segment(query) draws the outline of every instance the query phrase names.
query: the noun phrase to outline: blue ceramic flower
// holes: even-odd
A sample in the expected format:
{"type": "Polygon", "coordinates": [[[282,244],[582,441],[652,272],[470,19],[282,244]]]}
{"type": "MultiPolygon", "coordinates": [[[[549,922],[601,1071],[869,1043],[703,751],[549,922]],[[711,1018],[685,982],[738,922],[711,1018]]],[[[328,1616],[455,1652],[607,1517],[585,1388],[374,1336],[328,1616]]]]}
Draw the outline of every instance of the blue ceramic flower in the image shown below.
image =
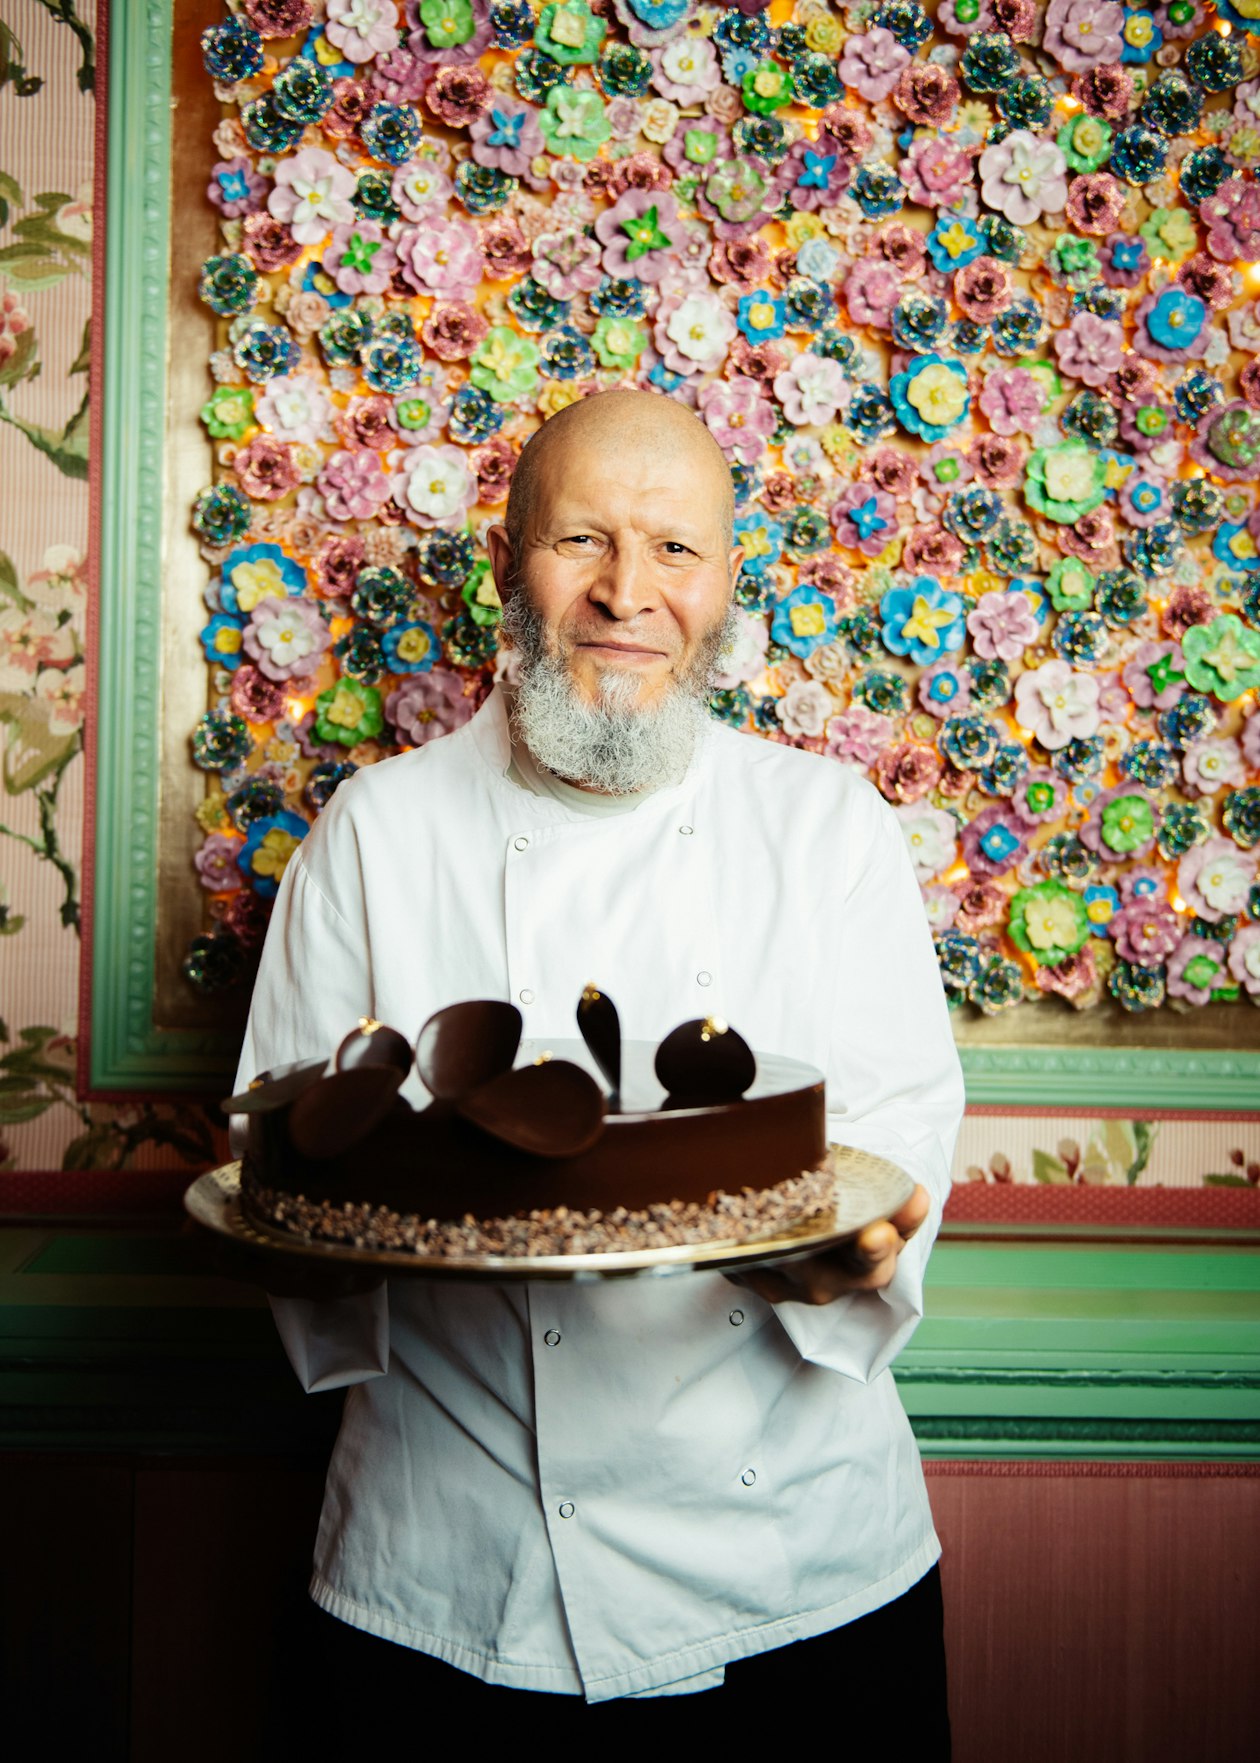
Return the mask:
{"type": "Polygon", "coordinates": [[[907,656],[918,665],[927,665],[960,648],[966,633],[964,601],[960,595],[945,590],[933,577],[920,576],[908,587],[892,589],[885,593],[880,603],[883,642],[890,652],[900,656],[907,656]]]}
{"type": "Polygon", "coordinates": [[[835,605],[830,596],[805,583],[776,603],[771,628],[771,640],[801,659],[805,659],[817,649],[834,640],[839,629],[835,605]]]}
{"type": "Polygon", "coordinates": [[[892,376],[889,387],[889,395],[898,421],[907,432],[920,436],[931,445],[942,440],[967,417],[970,405],[966,369],[962,363],[932,353],[913,357],[905,371],[892,376]]]}
{"type": "Polygon", "coordinates": [[[927,248],[935,269],[941,273],[948,273],[964,266],[985,253],[987,246],[977,223],[970,218],[950,213],[940,216],[927,238],[927,248]]]}
{"type": "Polygon", "coordinates": [[[770,518],[763,513],[758,512],[741,516],[734,521],[733,532],[735,542],[741,545],[744,551],[743,573],[760,578],[782,555],[784,531],[781,523],[770,518]]]}
{"type": "Polygon", "coordinates": [[[310,829],[307,820],[288,810],[252,822],[244,845],[237,855],[237,864],[253,891],[263,898],[274,898],[288,862],[310,829]]]}
{"type": "Polygon", "coordinates": [[[434,628],[424,621],[394,625],[381,637],[381,649],[389,672],[415,674],[429,671],[441,653],[441,646],[434,628]]]}
{"type": "Polygon", "coordinates": [[[786,328],[786,304],[782,297],[762,290],[740,296],[736,321],[740,331],[750,342],[771,341],[783,336],[786,328]]]}
{"type": "Polygon", "coordinates": [[[1198,296],[1176,287],[1164,289],[1146,316],[1145,322],[1148,333],[1157,344],[1168,349],[1189,349],[1201,334],[1207,314],[1207,304],[1198,296]]]}
{"type": "Polygon", "coordinates": [[[1249,570],[1260,568],[1260,554],[1253,538],[1245,524],[1223,523],[1213,538],[1212,549],[1213,556],[1228,567],[1249,570]]]}
{"type": "Polygon", "coordinates": [[[261,599],[301,595],[306,587],[306,572],[276,544],[256,543],[232,551],[222,564],[220,598],[223,611],[234,616],[247,617],[261,599]]]}
{"type": "Polygon", "coordinates": [[[1108,923],[1120,907],[1120,895],[1112,885],[1092,884],[1084,888],[1083,897],[1093,936],[1106,937],[1108,923]]]}
{"type": "Polygon", "coordinates": [[[243,621],[218,612],[200,632],[200,639],[207,662],[234,673],[243,658],[243,621]]]}
{"type": "Polygon", "coordinates": [[[1126,9],[1121,33],[1122,47],[1121,59],[1123,63],[1143,65],[1150,61],[1163,42],[1162,32],[1155,23],[1151,12],[1143,9],[1126,9]]]}

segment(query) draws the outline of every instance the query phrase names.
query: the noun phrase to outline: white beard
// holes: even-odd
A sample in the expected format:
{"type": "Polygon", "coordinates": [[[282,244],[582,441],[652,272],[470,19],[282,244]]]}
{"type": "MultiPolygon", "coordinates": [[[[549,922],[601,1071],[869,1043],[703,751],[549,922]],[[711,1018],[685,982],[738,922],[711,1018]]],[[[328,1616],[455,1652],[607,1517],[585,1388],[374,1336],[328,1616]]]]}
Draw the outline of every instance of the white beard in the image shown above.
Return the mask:
{"type": "Polygon", "coordinates": [[[670,683],[658,702],[639,708],[641,681],[631,673],[610,667],[599,673],[596,700],[588,704],[577,690],[561,657],[545,651],[542,624],[519,591],[511,598],[504,623],[520,654],[519,679],[511,711],[513,732],[524,742],[538,765],[558,777],[611,797],[641,793],[673,784],[684,775],[708,719],[705,707],[717,656],[726,638],[726,625],[707,642],[690,670],[670,683]]]}

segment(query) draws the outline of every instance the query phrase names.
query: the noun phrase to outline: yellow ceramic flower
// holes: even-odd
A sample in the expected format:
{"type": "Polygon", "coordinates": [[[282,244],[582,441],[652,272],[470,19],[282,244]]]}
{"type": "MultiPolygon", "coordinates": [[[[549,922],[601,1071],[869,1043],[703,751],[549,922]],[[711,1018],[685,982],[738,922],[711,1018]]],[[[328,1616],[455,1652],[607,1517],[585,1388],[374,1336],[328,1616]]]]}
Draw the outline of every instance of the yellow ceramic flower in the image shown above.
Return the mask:
{"type": "Polygon", "coordinates": [[[826,619],[825,610],[821,603],[811,602],[792,607],[789,612],[789,620],[794,635],[798,637],[822,636],[826,628],[826,619]]]}
{"type": "Polygon", "coordinates": [[[573,382],[565,383],[552,381],[547,384],[538,398],[538,407],[544,418],[549,418],[578,400],[584,395],[581,387],[573,382]]]}
{"type": "Polygon", "coordinates": [[[1039,899],[1025,913],[1025,928],[1028,939],[1035,949],[1071,948],[1078,939],[1077,917],[1071,898],[1060,896],[1039,899]]]}
{"type": "Polygon", "coordinates": [[[264,837],[252,858],[252,868],[257,875],[273,878],[279,882],[300,842],[296,837],[280,828],[273,828],[264,837]]]}
{"type": "Polygon", "coordinates": [[[1084,449],[1073,448],[1051,451],[1046,456],[1044,473],[1046,492],[1054,501],[1068,503],[1089,498],[1093,493],[1095,485],[1094,456],[1084,449]]]}
{"type": "Polygon", "coordinates": [[[785,237],[790,250],[797,251],[811,238],[825,237],[826,228],[817,214],[801,212],[793,215],[784,226],[785,237]]]}
{"type": "Polygon", "coordinates": [[[422,662],[428,654],[432,646],[430,638],[422,626],[417,625],[406,631],[401,635],[396,647],[399,660],[411,664],[422,662]]]}
{"type": "Polygon", "coordinates": [[[964,412],[967,397],[966,384],[962,377],[943,364],[933,363],[916,373],[906,387],[906,398],[926,423],[940,427],[959,421],[964,412]]]}
{"type": "Polygon", "coordinates": [[[333,725],[350,729],[355,728],[363,718],[363,705],[358,696],[347,688],[344,683],[339,685],[331,702],[325,712],[325,720],[333,725]]]}
{"type": "Polygon", "coordinates": [[[826,55],[838,55],[847,35],[839,21],[825,12],[811,18],[806,28],[806,44],[811,51],[826,55]]]}
{"type": "Polygon", "coordinates": [[[226,795],[216,787],[208,793],[195,811],[195,818],[202,831],[208,834],[218,833],[231,835],[235,830],[227,806],[226,795]]]}
{"type": "Polygon", "coordinates": [[[231,572],[231,582],[236,592],[238,607],[242,613],[249,614],[266,598],[286,598],[286,588],[278,565],[270,557],[239,563],[231,572]]]}

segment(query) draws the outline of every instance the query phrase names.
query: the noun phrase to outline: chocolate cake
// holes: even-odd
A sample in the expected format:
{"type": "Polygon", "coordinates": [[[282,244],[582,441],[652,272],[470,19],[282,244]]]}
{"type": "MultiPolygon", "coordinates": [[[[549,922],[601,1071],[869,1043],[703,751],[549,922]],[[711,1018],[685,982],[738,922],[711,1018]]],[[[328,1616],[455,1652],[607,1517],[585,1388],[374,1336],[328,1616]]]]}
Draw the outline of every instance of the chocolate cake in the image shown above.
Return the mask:
{"type": "Polygon", "coordinates": [[[713,1018],[682,1024],[659,1045],[621,1041],[615,1009],[605,995],[588,986],[577,1009],[582,1041],[521,1044],[521,1016],[513,1005],[485,1000],[452,1006],[428,1019],[414,1049],[394,1030],[365,1019],[341,1044],[332,1068],[322,1059],[262,1077],[223,1106],[248,1120],[241,1189],[244,1211],[255,1222],[311,1239],[429,1255],[555,1255],[770,1235],[828,1207],[832,1178],[825,1166],[824,1084],[820,1072],[790,1059],[754,1054],[736,1032],[713,1018]],[[417,1110],[398,1094],[413,1061],[431,1101],[417,1110]]]}

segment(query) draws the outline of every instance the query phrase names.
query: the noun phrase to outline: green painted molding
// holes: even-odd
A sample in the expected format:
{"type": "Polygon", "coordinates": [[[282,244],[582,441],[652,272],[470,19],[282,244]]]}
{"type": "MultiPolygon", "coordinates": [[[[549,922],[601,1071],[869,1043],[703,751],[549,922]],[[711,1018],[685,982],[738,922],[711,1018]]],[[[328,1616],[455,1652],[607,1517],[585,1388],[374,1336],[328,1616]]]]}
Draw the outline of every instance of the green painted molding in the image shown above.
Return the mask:
{"type": "MultiPolygon", "coordinates": [[[[171,43],[174,0],[119,0],[109,11],[108,163],[104,332],[104,405],[99,469],[100,525],[94,864],[88,1082],[93,1094],[221,1091],[231,1075],[235,1042],[221,1032],[159,1028],[154,1015],[160,833],[163,529],[161,488],[165,483],[168,301],[171,224],[171,43]]],[[[1260,1052],[1111,1047],[1022,1046],[965,1046],[962,1054],[970,1099],[979,1104],[1091,1107],[1247,1109],[1260,1093],[1260,1052]]]]}
{"type": "Polygon", "coordinates": [[[215,1076],[228,1051],[221,1036],[157,1030],[153,1018],[160,796],[162,515],[159,487],[164,479],[168,291],[171,195],[170,150],[172,0],[126,0],[110,8],[102,439],[99,467],[100,527],[94,860],[89,1085],[96,1092],[187,1090],[215,1076]]]}

